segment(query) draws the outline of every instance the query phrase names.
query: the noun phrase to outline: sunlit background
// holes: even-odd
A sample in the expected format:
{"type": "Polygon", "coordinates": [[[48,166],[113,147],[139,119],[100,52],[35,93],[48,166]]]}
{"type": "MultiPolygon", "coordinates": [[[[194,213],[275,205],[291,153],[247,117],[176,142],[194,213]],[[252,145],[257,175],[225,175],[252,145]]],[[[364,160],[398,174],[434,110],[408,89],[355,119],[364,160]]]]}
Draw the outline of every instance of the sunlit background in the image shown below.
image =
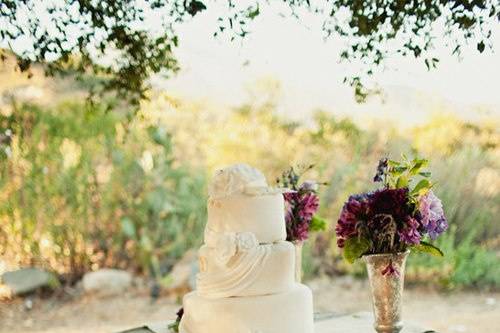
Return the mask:
{"type": "Polygon", "coordinates": [[[69,293],[44,296],[31,313],[13,299],[10,307],[1,307],[7,332],[66,332],[111,331],[152,319],[172,318],[179,295],[171,296],[154,307],[147,300],[152,280],[168,291],[173,266],[185,253],[201,244],[206,215],[206,186],[215,168],[242,161],[260,168],[272,183],[289,165],[316,165],[305,177],[329,183],[320,188],[320,213],[329,223],[328,230],[307,241],[304,255],[306,280],[318,294],[317,309],[342,312],[368,309],[369,302],[357,291],[365,276],[363,265],[347,266],[335,244],[334,228],[340,208],[348,195],[373,188],[371,181],[379,157],[397,157],[403,152],[430,158],[430,169],[437,182],[436,193],[442,198],[451,228],[437,243],[447,255],[442,260],[413,254],[408,267],[409,306],[407,317],[433,326],[441,332],[478,332],[477,321],[485,322],[482,333],[498,332],[498,289],[500,285],[500,57],[500,29],[496,29],[492,38],[494,49],[479,55],[472,44],[459,60],[436,40],[436,55],[441,60],[438,68],[429,72],[422,61],[396,57],[388,61],[385,68],[371,78],[382,91],[362,104],[356,103],[352,88],[342,83],[344,76],[356,70],[358,63],[338,63],[340,42],[324,40],[314,16],[299,21],[269,12],[258,18],[248,38],[231,42],[223,38],[213,38],[207,26],[219,13],[206,11],[179,29],[181,44],[176,52],[182,69],[177,76],[166,79],[159,76],[152,79],[155,89],[131,120],[120,108],[109,111],[103,105],[86,103],[85,83],[68,78],[45,78],[38,67],[31,79],[15,71],[12,58],[0,66],[0,173],[0,273],[22,267],[34,266],[58,273],[69,293]],[[106,267],[126,269],[143,281],[127,299],[95,300],[72,295],[84,273],[106,267]],[[139,314],[126,320],[105,311],[106,305],[139,314]],[[431,305],[420,300],[428,296],[442,316],[425,316],[431,305]],[[71,321],[79,313],[85,313],[86,319],[71,321]],[[85,303],[98,310],[85,310],[85,303]]]}

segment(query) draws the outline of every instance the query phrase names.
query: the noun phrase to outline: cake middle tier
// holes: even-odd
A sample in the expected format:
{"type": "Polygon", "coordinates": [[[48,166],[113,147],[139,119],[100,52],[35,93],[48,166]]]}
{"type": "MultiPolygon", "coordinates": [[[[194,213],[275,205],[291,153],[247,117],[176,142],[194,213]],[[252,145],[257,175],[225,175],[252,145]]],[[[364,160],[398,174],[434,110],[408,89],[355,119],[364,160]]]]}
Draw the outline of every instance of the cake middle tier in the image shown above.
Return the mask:
{"type": "Polygon", "coordinates": [[[286,234],[284,210],[284,199],[282,193],[276,193],[272,194],[261,194],[257,195],[241,194],[231,195],[227,197],[214,199],[212,197],[208,202],[208,217],[205,235],[205,242],[207,231],[219,233],[228,232],[252,232],[256,237],[259,243],[270,243],[286,239],[286,234]]]}
{"type": "Polygon", "coordinates": [[[238,252],[225,263],[218,260],[218,249],[206,246],[201,247],[199,254],[200,272],[197,277],[197,292],[205,298],[217,298],[237,296],[248,296],[274,294],[288,291],[294,286],[295,258],[295,249],[292,243],[285,241],[281,241],[271,244],[258,245],[246,251],[238,252]]]}

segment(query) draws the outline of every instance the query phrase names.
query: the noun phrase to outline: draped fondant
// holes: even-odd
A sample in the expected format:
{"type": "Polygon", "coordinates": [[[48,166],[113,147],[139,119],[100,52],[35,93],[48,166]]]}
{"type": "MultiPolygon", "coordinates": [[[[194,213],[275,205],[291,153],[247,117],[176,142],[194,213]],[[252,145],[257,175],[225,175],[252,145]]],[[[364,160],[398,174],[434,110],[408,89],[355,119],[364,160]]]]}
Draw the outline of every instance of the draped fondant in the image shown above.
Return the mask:
{"type": "Polygon", "coordinates": [[[229,261],[227,265],[218,271],[206,272],[200,272],[197,277],[197,289],[200,295],[205,297],[212,298],[230,297],[238,295],[255,281],[260,275],[262,270],[266,263],[271,251],[271,245],[259,245],[247,251],[241,252],[236,255],[229,261]]]}
{"type": "Polygon", "coordinates": [[[295,254],[293,245],[289,242],[281,241],[273,244],[258,245],[256,249],[242,254],[237,254],[225,264],[221,265],[221,261],[216,259],[216,249],[203,246],[199,252],[200,272],[197,277],[197,289],[200,294],[208,298],[259,295],[271,294],[288,290],[293,286],[294,280],[295,254]]]}

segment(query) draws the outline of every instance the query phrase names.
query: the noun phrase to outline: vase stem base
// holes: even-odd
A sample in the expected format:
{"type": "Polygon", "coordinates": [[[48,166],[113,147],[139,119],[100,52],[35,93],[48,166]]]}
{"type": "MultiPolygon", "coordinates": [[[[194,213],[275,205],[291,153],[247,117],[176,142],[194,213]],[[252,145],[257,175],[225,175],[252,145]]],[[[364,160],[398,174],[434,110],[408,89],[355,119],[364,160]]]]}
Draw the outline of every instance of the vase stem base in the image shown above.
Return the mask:
{"type": "Polygon", "coordinates": [[[375,325],[374,327],[377,333],[399,333],[402,331],[403,327],[402,323],[393,326],[375,325]]]}

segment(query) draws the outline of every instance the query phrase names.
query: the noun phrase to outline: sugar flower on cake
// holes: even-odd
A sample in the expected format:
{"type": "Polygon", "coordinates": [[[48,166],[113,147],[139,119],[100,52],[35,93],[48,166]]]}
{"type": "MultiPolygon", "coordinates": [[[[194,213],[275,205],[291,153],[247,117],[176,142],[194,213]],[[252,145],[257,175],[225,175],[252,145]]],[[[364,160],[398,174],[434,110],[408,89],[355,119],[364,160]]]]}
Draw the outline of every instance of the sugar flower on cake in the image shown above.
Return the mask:
{"type": "Polygon", "coordinates": [[[215,251],[215,257],[218,263],[222,265],[226,265],[230,260],[237,252],[237,241],[236,234],[231,232],[227,232],[219,235],[217,241],[215,251]]]}
{"type": "Polygon", "coordinates": [[[268,186],[265,176],[257,169],[243,163],[238,163],[216,171],[212,181],[209,186],[208,192],[212,203],[216,203],[220,199],[234,195],[243,194],[256,196],[269,194],[282,193],[283,189],[268,186]]]}
{"type": "Polygon", "coordinates": [[[258,241],[255,235],[251,232],[243,232],[237,234],[237,244],[238,250],[243,251],[247,251],[259,245],[258,241]]]}
{"type": "MultiPolygon", "coordinates": [[[[441,201],[433,192],[433,184],[430,179],[430,173],[422,170],[427,166],[428,160],[416,158],[410,160],[404,156],[402,161],[396,161],[385,159],[380,160],[374,179],[375,182],[382,183],[382,187],[374,191],[359,194],[351,195],[345,203],[341,211],[336,228],[337,242],[338,246],[344,249],[344,257],[350,262],[364,255],[371,254],[402,253],[410,249],[438,255],[443,255],[441,251],[431,242],[447,229],[448,225],[441,201]]],[[[396,274],[394,267],[387,267],[383,270],[383,274],[396,274]]]]}
{"type": "Polygon", "coordinates": [[[265,177],[260,171],[246,164],[241,164],[232,165],[223,169],[217,170],[209,187],[209,196],[213,199],[223,198],[234,194],[246,192],[248,188],[267,188],[267,183],[265,177]]]}
{"type": "Polygon", "coordinates": [[[290,190],[284,193],[286,215],[285,215],[287,235],[287,241],[304,242],[309,236],[310,232],[315,231],[324,230],[327,223],[316,215],[319,208],[319,202],[318,191],[319,183],[315,181],[311,180],[300,181],[301,176],[307,171],[313,168],[313,165],[306,168],[296,168],[292,167],[283,173],[281,177],[277,180],[278,185],[290,190]]]}
{"type": "Polygon", "coordinates": [[[255,235],[251,232],[242,232],[240,233],[228,232],[217,235],[217,239],[215,247],[215,254],[217,262],[221,265],[225,265],[239,252],[243,252],[251,250],[259,245],[258,241],[255,235]]]}

